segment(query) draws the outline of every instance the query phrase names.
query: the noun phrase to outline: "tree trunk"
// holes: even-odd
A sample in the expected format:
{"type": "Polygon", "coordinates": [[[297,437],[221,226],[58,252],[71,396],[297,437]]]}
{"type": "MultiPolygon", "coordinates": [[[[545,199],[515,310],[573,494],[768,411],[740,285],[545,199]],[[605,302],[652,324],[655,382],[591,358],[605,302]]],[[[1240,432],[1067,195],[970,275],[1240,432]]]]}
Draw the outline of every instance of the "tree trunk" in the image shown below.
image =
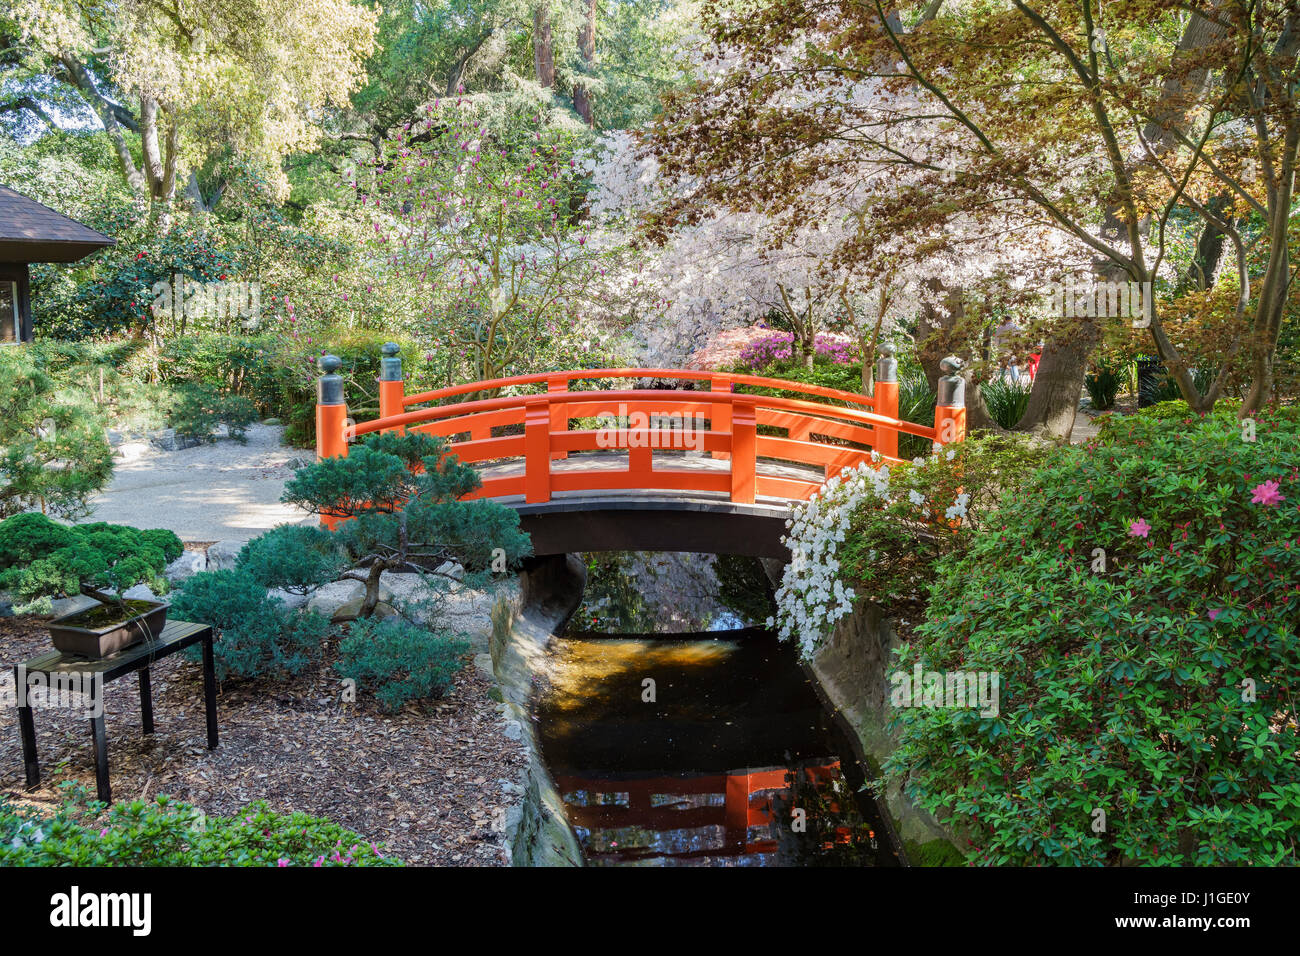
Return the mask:
{"type": "Polygon", "coordinates": [[[140,117],[139,121],[144,172],[150,201],[150,219],[161,231],[168,231],[172,221],[172,203],[175,193],[179,138],[179,131],[175,116],[150,94],[145,93],[140,96],[140,117]],[[159,114],[167,114],[171,121],[167,129],[165,151],[160,145],[159,114]]]}
{"type": "Polygon", "coordinates": [[[371,617],[379,601],[381,577],[383,572],[388,566],[388,562],[381,560],[376,560],[371,564],[365,585],[366,589],[358,615],[359,620],[371,617]]]}
{"type": "Polygon", "coordinates": [[[1083,325],[1067,337],[1061,337],[1044,347],[1026,410],[1014,430],[1031,432],[1066,441],[1070,440],[1089,359],[1099,340],[1100,330],[1095,322],[1084,320],[1083,325]]]}
{"type": "MultiPolygon", "coordinates": [[[[579,51],[582,58],[584,72],[590,74],[594,69],[595,30],[598,7],[598,0],[586,0],[586,17],[578,38],[579,51]]],[[[585,83],[578,81],[574,87],[574,107],[589,127],[595,128],[593,95],[585,83]]]]}
{"type": "Polygon", "coordinates": [[[549,7],[544,0],[534,8],[534,28],[533,43],[536,79],[543,88],[553,88],[555,81],[555,69],[552,30],[549,7]]]}
{"type": "Polygon", "coordinates": [[[142,198],[146,195],[146,184],[144,176],[136,165],[115,110],[99,92],[84,65],[68,52],[59,55],[59,61],[73,84],[86,98],[101,120],[112,145],[125,181],[133,193],[142,198]]]}
{"type": "MultiPolygon", "coordinates": [[[[956,329],[965,317],[965,305],[960,290],[945,289],[938,280],[928,280],[927,285],[932,292],[940,293],[945,301],[946,314],[932,305],[929,299],[923,299],[917,330],[917,356],[931,389],[937,390],[938,380],[942,373],[939,363],[949,355],[955,355],[970,363],[970,352],[959,339],[956,329]]],[[[984,430],[1003,431],[989,412],[979,387],[967,375],[967,425],[970,430],[984,430]]]]}

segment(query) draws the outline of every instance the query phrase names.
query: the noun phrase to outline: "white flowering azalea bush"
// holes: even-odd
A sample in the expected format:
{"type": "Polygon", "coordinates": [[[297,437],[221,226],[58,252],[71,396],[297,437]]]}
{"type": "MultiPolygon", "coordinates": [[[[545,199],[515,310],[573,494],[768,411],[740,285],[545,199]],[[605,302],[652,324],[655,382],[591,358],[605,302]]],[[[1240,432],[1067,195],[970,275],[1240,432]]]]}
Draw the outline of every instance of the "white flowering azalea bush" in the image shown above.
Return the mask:
{"type": "Polygon", "coordinates": [[[852,612],[856,602],[866,598],[894,612],[921,603],[939,559],[966,549],[985,524],[1005,489],[1029,477],[1048,451],[1025,436],[987,435],[948,446],[929,456],[890,466],[873,454],[873,461],[845,471],[827,481],[812,498],[796,507],[784,539],[792,555],[776,595],[777,613],[769,622],[783,640],[797,640],[804,655],[809,657],[829,635],[835,623],[852,612]]]}

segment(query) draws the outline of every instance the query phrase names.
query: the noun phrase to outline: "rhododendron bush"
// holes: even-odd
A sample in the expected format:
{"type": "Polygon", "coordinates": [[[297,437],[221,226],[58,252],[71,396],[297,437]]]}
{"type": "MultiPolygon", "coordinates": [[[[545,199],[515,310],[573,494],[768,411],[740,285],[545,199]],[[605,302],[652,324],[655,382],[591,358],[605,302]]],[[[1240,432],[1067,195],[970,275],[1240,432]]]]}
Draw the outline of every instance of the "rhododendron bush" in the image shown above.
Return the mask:
{"type": "Polygon", "coordinates": [[[1097,444],[1062,449],[1019,485],[968,545],[938,563],[925,621],[895,655],[896,668],[1000,673],[1000,714],[989,718],[964,709],[898,709],[899,746],[884,768],[916,803],[969,834],[968,858],[987,864],[1296,864],[1300,824],[1300,777],[1297,684],[1300,673],[1300,415],[1261,412],[1252,432],[1229,416],[1111,419],[1097,444]]]}

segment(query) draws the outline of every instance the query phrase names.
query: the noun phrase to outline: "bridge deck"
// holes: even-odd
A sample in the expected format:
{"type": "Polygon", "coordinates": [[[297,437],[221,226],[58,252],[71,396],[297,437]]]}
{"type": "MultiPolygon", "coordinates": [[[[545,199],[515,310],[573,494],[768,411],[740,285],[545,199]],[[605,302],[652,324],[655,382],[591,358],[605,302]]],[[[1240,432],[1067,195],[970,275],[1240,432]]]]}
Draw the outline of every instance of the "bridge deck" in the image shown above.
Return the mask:
{"type": "MultiPolygon", "coordinates": [[[[789,554],[782,540],[792,501],[786,498],[758,495],[751,503],[735,502],[725,492],[636,489],[600,489],[577,491],[557,491],[545,502],[526,503],[523,495],[499,496],[492,499],[517,510],[521,517],[521,527],[530,534],[536,555],[582,551],[692,551],[741,554],[787,560],[789,554]]],[[[553,474],[568,471],[627,471],[629,454],[621,449],[574,453],[549,463],[553,474]]],[[[682,451],[655,451],[652,456],[655,469],[725,474],[730,470],[730,461],[682,451]]],[[[824,478],[821,469],[759,458],[757,474],[820,483],[824,478]]],[[[524,462],[514,461],[479,466],[485,477],[506,477],[523,473],[524,462]]]]}
{"type": "MultiPolygon", "coordinates": [[[[695,490],[685,494],[667,489],[657,493],[652,490],[609,489],[605,490],[559,491],[552,492],[551,510],[564,510],[554,507],[555,503],[572,500],[635,498],[639,500],[662,498],[676,502],[680,508],[686,498],[706,502],[730,502],[729,494],[695,490]]],[[[625,472],[629,470],[629,454],[625,449],[570,453],[566,458],[552,460],[550,466],[553,475],[568,472],[625,472]]],[[[651,456],[654,469],[658,471],[684,471],[718,474],[729,474],[731,462],[700,453],[669,450],[654,450],[651,456]]],[[[824,479],[823,469],[763,458],[757,458],[756,475],[821,483],[824,479]]],[[[524,475],[525,461],[513,460],[496,464],[479,465],[478,469],[484,478],[498,478],[524,475]]],[[[759,495],[753,503],[765,511],[775,508],[788,509],[791,499],[759,495]]],[[[498,502],[523,509],[524,495],[496,496],[498,502]]]]}

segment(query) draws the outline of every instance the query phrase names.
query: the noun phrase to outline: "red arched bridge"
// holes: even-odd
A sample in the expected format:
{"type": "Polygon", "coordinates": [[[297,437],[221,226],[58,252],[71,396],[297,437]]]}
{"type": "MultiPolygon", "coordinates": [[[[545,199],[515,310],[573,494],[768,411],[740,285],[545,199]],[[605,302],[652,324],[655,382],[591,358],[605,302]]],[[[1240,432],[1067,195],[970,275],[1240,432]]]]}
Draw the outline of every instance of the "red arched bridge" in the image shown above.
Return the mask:
{"type": "Polygon", "coordinates": [[[347,456],[349,440],[377,431],[403,430],[447,437],[451,453],[479,468],[483,485],[472,497],[490,497],[517,510],[538,554],[604,550],[661,550],[748,554],[763,557],[788,557],[781,539],[791,503],[810,497],[828,477],[864,462],[898,463],[898,434],[914,434],[939,446],[965,437],[962,379],[952,373],[941,379],[934,427],[899,420],[896,368],[891,349],[879,362],[873,396],[784,380],[748,375],[672,369],[622,368],[537,373],[406,394],[396,345],[388,344],[381,365],[378,419],[357,423],[349,418],[336,356],[322,357],[316,421],[319,457],[347,456]],[[638,382],[673,382],[680,387],[637,388],[638,382]]]}

